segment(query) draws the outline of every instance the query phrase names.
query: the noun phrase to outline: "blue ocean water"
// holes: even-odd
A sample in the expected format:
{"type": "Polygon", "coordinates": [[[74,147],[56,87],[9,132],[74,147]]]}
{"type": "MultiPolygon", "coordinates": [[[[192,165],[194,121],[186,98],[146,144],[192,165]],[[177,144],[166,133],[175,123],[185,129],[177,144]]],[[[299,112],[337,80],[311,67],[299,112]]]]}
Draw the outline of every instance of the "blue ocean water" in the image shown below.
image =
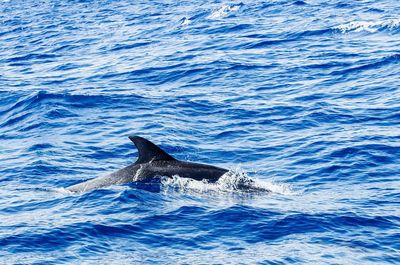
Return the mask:
{"type": "Polygon", "coordinates": [[[0,264],[399,264],[400,258],[400,3],[394,0],[332,1],[313,0],[297,1],[147,1],[1,0],[0,8],[0,264]],[[214,184],[186,180],[178,177],[141,185],[118,185],[81,194],[69,194],[64,187],[122,168],[136,160],[137,151],[126,136],[138,135],[148,138],[177,158],[229,168],[231,175],[214,184]],[[269,191],[249,192],[238,189],[236,184],[242,179],[253,179],[256,186],[269,191]]]}

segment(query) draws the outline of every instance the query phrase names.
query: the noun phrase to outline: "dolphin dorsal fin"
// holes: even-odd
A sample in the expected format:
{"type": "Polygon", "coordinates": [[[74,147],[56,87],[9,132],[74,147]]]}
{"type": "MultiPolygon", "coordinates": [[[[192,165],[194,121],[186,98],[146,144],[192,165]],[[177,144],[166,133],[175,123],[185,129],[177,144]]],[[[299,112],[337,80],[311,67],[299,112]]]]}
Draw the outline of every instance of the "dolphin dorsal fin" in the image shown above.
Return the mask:
{"type": "Polygon", "coordinates": [[[137,162],[138,163],[144,163],[152,161],[164,160],[168,161],[169,160],[176,160],[160,148],[148,140],[144,138],[137,136],[129,136],[129,139],[134,143],[138,150],[139,156],[137,162]]]}

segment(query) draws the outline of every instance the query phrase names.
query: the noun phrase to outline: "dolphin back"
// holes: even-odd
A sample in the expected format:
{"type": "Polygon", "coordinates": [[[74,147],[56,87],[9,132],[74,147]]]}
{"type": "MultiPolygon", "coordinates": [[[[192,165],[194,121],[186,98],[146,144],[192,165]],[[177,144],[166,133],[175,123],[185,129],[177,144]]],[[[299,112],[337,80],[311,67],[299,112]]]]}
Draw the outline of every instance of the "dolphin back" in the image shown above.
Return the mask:
{"type": "Polygon", "coordinates": [[[211,182],[215,182],[224,174],[229,170],[208,165],[184,161],[180,161],[174,158],[159,147],[148,140],[138,136],[129,136],[129,138],[134,144],[138,150],[138,158],[136,162],[117,171],[107,175],[99,177],[67,187],[66,189],[72,192],[83,192],[116,184],[122,184],[137,181],[144,181],[157,176],[163,176],[172,177],[177,175],[181,177],[194,179],[197,180],[203,180],[205,179],[211,182]]]}

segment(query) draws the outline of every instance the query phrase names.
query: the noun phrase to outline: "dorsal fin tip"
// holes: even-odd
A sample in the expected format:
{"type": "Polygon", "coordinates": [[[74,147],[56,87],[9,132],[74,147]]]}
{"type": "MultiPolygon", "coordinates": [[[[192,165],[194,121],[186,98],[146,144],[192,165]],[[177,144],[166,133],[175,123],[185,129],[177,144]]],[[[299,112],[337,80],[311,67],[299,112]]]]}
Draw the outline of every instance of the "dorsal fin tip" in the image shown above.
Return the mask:
{"type": "Polygon", "coordinates": [[[165,161],[171,160],[175,160],[173,157],[164,151],[159,147],[145,138],[138,136],[129,136],[129,138],[135,145],[138,150],[138,157],[139,155],[137,162],[140,163],[144,163],[152,161],[167,160],[165,161]]]}

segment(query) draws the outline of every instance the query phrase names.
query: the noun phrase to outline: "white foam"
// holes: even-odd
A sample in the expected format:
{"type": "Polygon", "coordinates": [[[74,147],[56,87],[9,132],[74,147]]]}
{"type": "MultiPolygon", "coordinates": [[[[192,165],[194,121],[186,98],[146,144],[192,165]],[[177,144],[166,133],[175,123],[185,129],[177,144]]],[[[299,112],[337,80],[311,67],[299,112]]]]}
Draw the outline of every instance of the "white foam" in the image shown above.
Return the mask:
{"type": "Polygon", "coordinates": [[[357,32],[366,31],[370,33],[373,33],[380,30],[386,29],[390,30],[394,30],[400,27],[400,19],[387,19],[389,20],[381,21],[356,21],[343,24],[340,25],[334,28],[335,29],[341,31],[342,33],[353,32],[357,32]]]}
{"type": "Polygon", "coordinates": [[[294,194],[290,186],[286,184],[256,179],[249,177],[244,171],[239,168],[235,168],[226,173],[215,183],[210,183],[204,180],[203,181],[199,181],[187,178],[182,178],[178,176],[175,176],[171,178],[162,178],[161,181],[162,188],[166,190],[170,189],[174,189],[185,192],[192,191],[203,193],[212,192],[228,193],[259,192],[274,193],[284,195],[289,195],[294,194]]]}
{"type": "Polygon", "coordinates": [[[216,19],[223,18],[228,16],[232,13],[238,11],[243,4],[230,5],[228,4],[224,4],[219,8],[217,9],[212,11],[210,15],[207,17],[210,19],[216,19]]]}

